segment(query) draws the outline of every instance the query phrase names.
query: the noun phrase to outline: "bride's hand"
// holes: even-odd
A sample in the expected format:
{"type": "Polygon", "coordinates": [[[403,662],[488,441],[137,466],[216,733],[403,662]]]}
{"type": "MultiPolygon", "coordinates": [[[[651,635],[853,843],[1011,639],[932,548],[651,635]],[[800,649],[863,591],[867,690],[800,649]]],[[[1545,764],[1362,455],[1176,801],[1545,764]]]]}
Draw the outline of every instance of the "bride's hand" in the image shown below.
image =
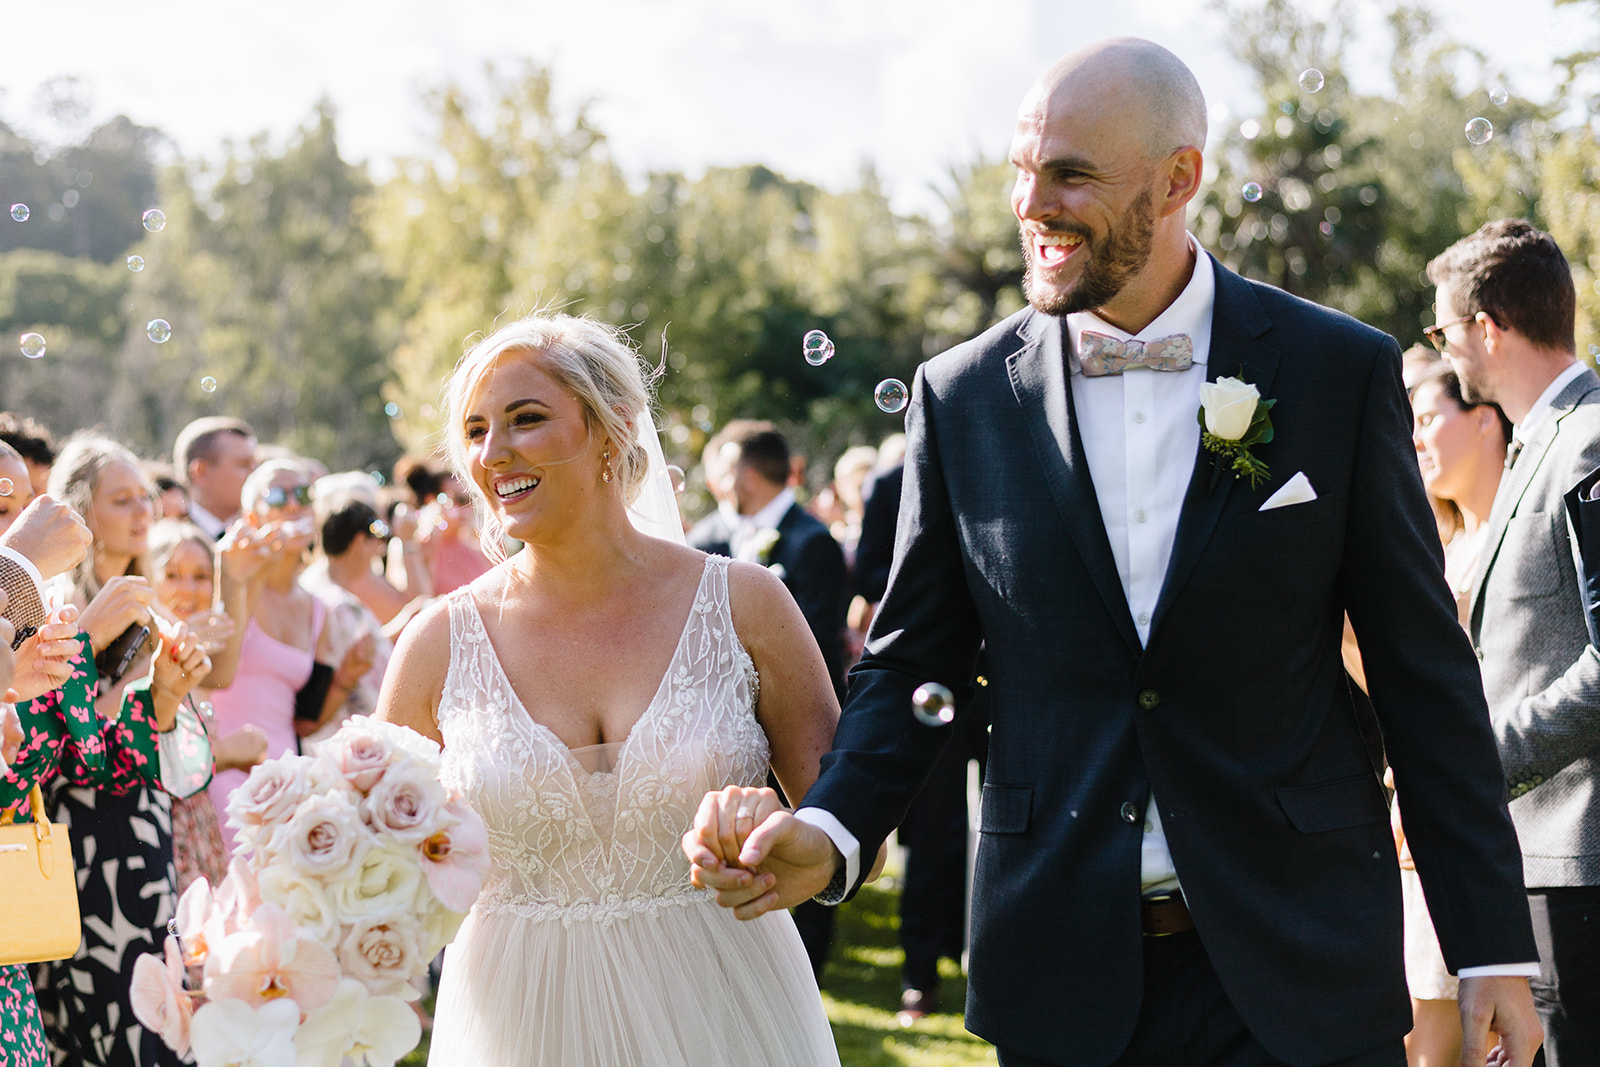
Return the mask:
{"type": "Polygon", "coordinates": [[[703,799],[693,827],[683,838],[683,849],[693,862],[702,850],[709,855],[715,866],[740,867],[739,855],[748,836],[774,812],[786,811],[774,789],[731,786],[705,795],[703,799]]]}

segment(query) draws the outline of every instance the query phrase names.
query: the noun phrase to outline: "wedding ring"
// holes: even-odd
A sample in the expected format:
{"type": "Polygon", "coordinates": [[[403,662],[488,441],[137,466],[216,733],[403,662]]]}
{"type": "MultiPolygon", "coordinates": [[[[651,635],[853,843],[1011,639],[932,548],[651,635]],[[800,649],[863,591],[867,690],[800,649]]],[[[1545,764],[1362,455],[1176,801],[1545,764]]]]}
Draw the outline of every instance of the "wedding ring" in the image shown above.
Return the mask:
{"type": "Polygon", "coordinates": [[[748,807],[741,807],[736,810],[736,820],[753,820],[753,813],[748,807]]]}

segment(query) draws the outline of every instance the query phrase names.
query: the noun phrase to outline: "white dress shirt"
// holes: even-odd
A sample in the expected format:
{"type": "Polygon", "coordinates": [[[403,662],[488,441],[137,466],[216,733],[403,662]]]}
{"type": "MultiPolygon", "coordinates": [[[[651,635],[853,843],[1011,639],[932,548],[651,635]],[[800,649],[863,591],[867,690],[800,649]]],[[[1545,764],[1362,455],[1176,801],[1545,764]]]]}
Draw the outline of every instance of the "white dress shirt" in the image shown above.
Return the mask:
{"type": "Polygon", "coordinates": [[[198,503],[191,499],[188,509],[188,520],[199,528],[215,541],[221,538],[228,526],[228,521],[214,515],[198,503]]]}
{"type": "Polygon", "coordinates": [[[735,559],[764,564],[755,548],[757,535],[764,530],[775,530],[783,518],[796,503],[796,496],[793,489],[786,487],[764,506],[751,515],[740,517],[730,536],[730,551],[735,559]]]}

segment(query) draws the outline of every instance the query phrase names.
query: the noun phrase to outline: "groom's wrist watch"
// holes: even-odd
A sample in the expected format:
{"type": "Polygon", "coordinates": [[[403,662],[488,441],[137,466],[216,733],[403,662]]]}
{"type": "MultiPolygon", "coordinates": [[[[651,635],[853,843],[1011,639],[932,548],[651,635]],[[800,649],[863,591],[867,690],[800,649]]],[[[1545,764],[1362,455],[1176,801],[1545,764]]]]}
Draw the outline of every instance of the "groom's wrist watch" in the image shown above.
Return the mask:
{"type": "Polygon", "coordinates": [[[848,886],[846,876],[846,867],[841,856],[835,867],[833,875],[826,887],[811,898],[818,903],[828,906],[834,906],[843,902],[848,894],[848,886]]]}

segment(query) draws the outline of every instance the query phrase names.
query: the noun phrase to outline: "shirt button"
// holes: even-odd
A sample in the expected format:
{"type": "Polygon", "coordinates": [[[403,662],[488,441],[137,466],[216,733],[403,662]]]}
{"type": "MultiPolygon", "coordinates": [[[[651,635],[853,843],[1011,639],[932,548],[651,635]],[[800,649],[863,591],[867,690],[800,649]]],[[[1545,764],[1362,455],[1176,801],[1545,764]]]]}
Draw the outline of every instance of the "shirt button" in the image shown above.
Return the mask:
{"type": "Polygon", "coordinates": [[[1121,808],[1121,817],[1126,823],[1133,824],[1137,822],[1139,817],[1139,813],[1137,807],[1131,802],[1125,802],[1121,808]]]}
{"type": "Polygon", "coordinates": [[[1140,707],[1145,710],[1152,710],[1158,706],[1160,702],[1160,698],[1158,692],[1152,689],[1145,689],[1140,691],[1137,697],[1137,701],[1140,707]]]}
{"type": "Polygon", "coordinates": [[[1137,619],[1138,624],[1142,626],[1147,626],[1150,621],[1150,615],[1147,613],[1140,613],[1137,619]]]}
{"type": "Polygon", "coordinates": [[[1132,415],[1132,421],[1137,424],[1142,424],[1145,420],[1145,414],[1141,411],[1135,411],[1132,415]]]}
{"type": "Polygon", "coordinates": [[[1147,519],[1147,513],[1143,509],[1135,511],[1134,516],[1135,522],[1141,524],[1145,523],[1147,519]]]}

